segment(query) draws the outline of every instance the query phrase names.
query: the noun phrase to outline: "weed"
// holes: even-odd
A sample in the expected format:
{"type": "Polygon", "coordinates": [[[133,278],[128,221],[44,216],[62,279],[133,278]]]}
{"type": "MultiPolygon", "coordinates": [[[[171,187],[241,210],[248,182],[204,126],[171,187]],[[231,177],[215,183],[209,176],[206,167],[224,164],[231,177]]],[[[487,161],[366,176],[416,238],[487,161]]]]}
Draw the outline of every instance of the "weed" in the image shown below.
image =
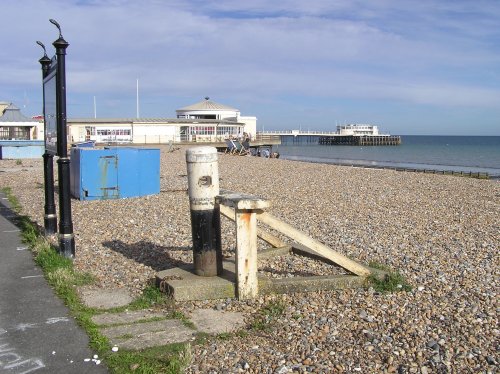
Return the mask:
{"type": "Polygon", "coordinates": [[[23,164],[21,159],[17,159],[16,161],[16,165],[22,165],[23,164]]]}
{"type": "Polygon", "coordinates": [[[190,364],[192,360],[191,345],[188,343],[177,343],[164,346],[150,348],[136,352],[121,350],[108,356],[106,359],[108,366],[113,368],[113,371],[117,373],[135,373],[154,374],[158,373],[173,374],[181,373],[184,367],[190,364]]]}
{"type": "Polygon", "coordinates": [[[391,269],[381,264],[377,263],[370,263],[369,266],[376,269],[382,270],[388,273],[386,275],[382,280],[373,275],[369,276],[368,280],[377,292],[385,293],[403,291],[411,291],[412,287],[404,278],[399,272],[391,270],[391,269]]]}
{"type": "Polygon", "coordinates": [[[132,310],[137,310],[149,308],[155,305],[162,305],[167,304],[168,300],[165,295],[158,288],[152,284],[149,284],[143,291],[142,295],[127,306],[127,309],[132,310]]]}
{"type": "Polygon", "coordinates": [[[282,315],[285,309],[285,305],[279,301],[273,301],[268,304],[261,309],[254,320],[251,324],[251,329],[261,331],[270,329],[275,321],[282,315]]]}
{"type": "Polygon", "coordinates": [[[21,209],[21,208],[20,204],[18,200],[12,193],[12,191],[10,187],[5,187],[0,190],[7,196],[7,198],[11,206],[11,209],[17,213],[19,213],[21,209]]]}
{"type": "Polygon", "coordinates": [[[229,340],[233,335],[229,333],[221,333],[217,335],[217,338],[221,340],[229,340]]]}

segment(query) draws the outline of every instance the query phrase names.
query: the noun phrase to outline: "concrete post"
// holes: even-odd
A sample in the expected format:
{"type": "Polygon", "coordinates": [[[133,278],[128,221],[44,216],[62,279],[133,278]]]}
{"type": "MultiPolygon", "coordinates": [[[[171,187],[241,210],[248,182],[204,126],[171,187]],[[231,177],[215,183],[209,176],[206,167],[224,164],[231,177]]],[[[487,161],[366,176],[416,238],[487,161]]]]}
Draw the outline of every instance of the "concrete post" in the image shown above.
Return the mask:
{"type": "Polygon", "coordinates": [[[190,205],[193,247],[194,270],[197,275],[204,276],[212,276],[221,275],[223,270],[222,263],[222,256],[220,232],[220,213],[219,206],[215,204],[215,198],[219,193],[218,155],[215,147],[196,147],[187,149],[186,154],[188,181],[188,189],[190,205]]]}

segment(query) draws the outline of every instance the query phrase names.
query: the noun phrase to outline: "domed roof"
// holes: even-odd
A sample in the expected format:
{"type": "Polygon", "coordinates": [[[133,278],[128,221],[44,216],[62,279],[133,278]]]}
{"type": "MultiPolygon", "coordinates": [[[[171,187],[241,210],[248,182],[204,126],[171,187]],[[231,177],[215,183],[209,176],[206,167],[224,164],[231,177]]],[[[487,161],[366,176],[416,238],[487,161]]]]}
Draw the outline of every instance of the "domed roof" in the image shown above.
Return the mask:
{"type": "Polygon", "coordinates": [[[205,111],[233,111],[238,112],[239,110],[235,108],[225,105],[217,103],[213,101],[211,101],[209,97],[205,97],[205,100],[179,109],[176,111],[194,111],[198,110],[205,111]]]}

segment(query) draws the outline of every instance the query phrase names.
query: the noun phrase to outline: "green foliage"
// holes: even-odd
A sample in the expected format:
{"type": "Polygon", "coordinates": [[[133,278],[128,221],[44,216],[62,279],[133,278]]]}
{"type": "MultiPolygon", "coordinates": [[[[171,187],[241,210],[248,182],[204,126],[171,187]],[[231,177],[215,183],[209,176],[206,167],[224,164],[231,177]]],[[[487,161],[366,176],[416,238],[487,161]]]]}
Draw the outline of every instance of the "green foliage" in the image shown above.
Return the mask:
{"type": "Polygon", "coordinates": [[[285,309],[285,305],[280,301],[273,301],[268,304],[261,309],[258,313],[251,325],[252,330],[259,330],[261,331],[270,329],[276,320],[278,318],[282,315],[285,309]]]}
{"type": "Polygon", "coordinates": [[[184,368],[191,362],[192,358],[190,344],[177,343],[164,346],[150,348],[139,351],[129,351],[123,350],[107,355],[106,362],[113,373],[126,374],[130,373],[153,374],[161,373],[170,374],[177,374],[182,373],[184,368]]]}
{"type": "Polygon", "coordinates": [[[159,289],[159,288],[152,284],[149,284],[143,291],[142,295],[126,307],[130,310],[135,310],[146,309],[156,305],[165,305],[168,301],[167,297],[159,289]]]}
{"type": "Polygon", "coordinates": [[[1,189],[4,194],[6,195],[9,202],[11,206],[12,210],[13,210],[17,213],[19,213],[21,209],[21,207],[18,200],[12,193],[12,191],[10,187],[6,187],[1,189]]]}
{"type": "Polygon", "coordinates": [[[72,267],[72,263],[71,259],[63,257],[56,252],[51,246],[45,246],[39,249],[35,262],[44,270],[46,274],[54,272],[58,269],[68,269],[72,267]]]}
{"type": "Polygon", "coordinates": [[[373,275],[369,276],[368,280],[373,287],[377,292],[385,293],[394,292],[404,291],[408,292],[412,290],[411,286],[404,278],[399,272],[391,270],[391,269],[381,264],[377,263],[370,263],[369,266],[373,268],[385,271],[387,273],[386,276],[381,279],[373,275]]]}
{"type": "Polygon", "coordinates": [[[232,338],[233,336],[233,334],[229,333],[221,333],[217,335],[217,338],[221,340],[228,340],[232,338]]]}

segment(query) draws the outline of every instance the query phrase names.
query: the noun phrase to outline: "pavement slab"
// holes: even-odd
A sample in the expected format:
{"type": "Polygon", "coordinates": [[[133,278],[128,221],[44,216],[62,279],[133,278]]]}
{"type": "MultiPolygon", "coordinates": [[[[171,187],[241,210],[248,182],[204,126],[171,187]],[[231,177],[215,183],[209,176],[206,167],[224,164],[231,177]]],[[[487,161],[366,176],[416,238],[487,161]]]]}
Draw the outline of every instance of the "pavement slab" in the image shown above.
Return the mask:
{"type": "Polygon", "coordinates": [[[133,299],[129,292],[125,289],[121,288],[115,288],[113,289],[84,289],[79,292],[83,303],[87,306],[93,308],[104,309],[108,309],[112,308],[125,306],[131,303],[133,299]]]}
{"type": "Polygon", "coordinates": [[[190,319],[194,324],[198,331],[210,334],[217,334],[233,332],[245,327],[245,317],[244,313],[236,312],[228,312],[211,309],[199,309],[193,311],[191,314],[190,319]]]}
{"type": "Polygon", "coordinates": [[[196,331],[184,326],[182,322],[174,319],[158,321],[115,326],[102,329],[101,331],[112,343],[120,348],[137,350],[149,347],[165,345],[175,343],[185,342],[193,339],[196,335],[196,331]]]}

